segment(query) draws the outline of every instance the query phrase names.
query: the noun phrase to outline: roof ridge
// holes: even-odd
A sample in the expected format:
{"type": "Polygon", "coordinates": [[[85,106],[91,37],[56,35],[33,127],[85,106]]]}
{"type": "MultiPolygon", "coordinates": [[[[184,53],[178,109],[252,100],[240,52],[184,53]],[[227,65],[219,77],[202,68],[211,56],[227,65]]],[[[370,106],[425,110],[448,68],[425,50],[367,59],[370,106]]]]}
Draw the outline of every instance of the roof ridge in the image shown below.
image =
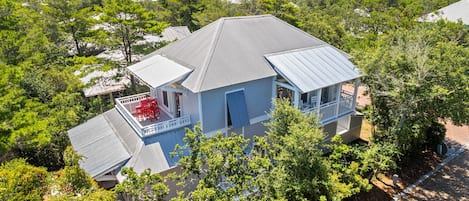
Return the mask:
{"type": "Polygon", "coordinates": [[[216,48],[220,34],[224,24],[224,22],[226,18],[220,18],[216,28],[216,33],[215,33],[211,42],[209,46],[211,48],[210,49],[205,59],[204,58],[204,62],[200,68],[201,68],[201,71],[199,75],[198,76],[196,87],[194,90],[195,91],[200,91],[202,85],[205,79],[207,70],[208,70],[208,67],[213,57],[213,54],[216,48]]]}
{"type": "MultiPolygon", "coordinates": [[[[120,135],[117,134],[118,131],[117,130],[114,126],[114,125],[108,118],[106,114],[107,113],[113,111],[111,110],[110,110],[103,113],[103,117],[108,124],[114,132],[113,133],[119,140],[121,144],[125,147],[126,150],[129,155],[133,156],[136,153],[132,153],[130,147],[124,142],[124,138],[123,140],[120,135]]],[[[139,140],[139,148],[135,149],[138,150],[142,148],[140,147],[144,144],[143,141],[139,140]]],[[[116,112],[118,112],[117,110],[116,112]]],[[[114,109],[115,111],[115,108],[114,109]]]]}

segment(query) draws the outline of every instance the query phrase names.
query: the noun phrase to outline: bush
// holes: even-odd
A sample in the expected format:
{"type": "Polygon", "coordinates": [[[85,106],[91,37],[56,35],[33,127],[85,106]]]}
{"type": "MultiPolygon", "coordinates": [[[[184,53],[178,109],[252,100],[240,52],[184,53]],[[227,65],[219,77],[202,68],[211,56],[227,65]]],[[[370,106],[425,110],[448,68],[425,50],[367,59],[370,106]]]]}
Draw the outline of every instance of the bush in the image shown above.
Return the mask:
{"type": "Polygon", "coordinates": [[[433,122],[431,126],[426,130],[426,145],[430,147],[432,148],[430,149],[436,149],[436,148],[438,144],[442,144],[444,139],[445,139],[446,130],[445,125],[442,124],[438,122],[433,122]]]}

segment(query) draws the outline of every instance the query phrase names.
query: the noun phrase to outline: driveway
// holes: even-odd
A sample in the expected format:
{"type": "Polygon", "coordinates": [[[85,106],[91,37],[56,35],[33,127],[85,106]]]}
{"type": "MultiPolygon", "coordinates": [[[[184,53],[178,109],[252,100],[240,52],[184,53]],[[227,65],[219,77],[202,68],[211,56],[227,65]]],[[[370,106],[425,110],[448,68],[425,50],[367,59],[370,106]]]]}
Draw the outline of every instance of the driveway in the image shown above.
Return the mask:
{"type": "Polygon", "coordinates": [[[451,124],[449,121],[446,125],[447,130],[446,139],[451,148],[450,150],[455,151],[466,145],[465,150],[459,155],[449,162],[434,174],[432,175],[415,188],[407,195],[403,196],[401,200],[408,200],[412,201],[417,200],[446,200],[465,201],[469,201],[469,130],[469,126],[465,126],[459,127],[451,124]]]}
{"type": "Polygon", "coordinates": [[[417,200],[444,200],[465,201],[469,201],[469,151],[467,150],[461,154],[451,161],[445,166],[432,176],[426,180],[418,186],[411,192],[403,197],[401,200],[408,200],[412,201],[417,200]]]}

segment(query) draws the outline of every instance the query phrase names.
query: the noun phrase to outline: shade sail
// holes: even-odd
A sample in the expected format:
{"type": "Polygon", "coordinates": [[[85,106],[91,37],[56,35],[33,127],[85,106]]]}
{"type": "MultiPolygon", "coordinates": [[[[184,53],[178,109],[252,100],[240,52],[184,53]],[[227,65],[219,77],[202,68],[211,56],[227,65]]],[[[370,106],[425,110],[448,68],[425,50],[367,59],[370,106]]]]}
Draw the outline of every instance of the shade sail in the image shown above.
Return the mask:
{"type": "Polygon", "coordinates": [[[249,118],[246,105],[244,91],[238,91],[236,92],[230,93],[226,95],[229,112],[232,124],[232,126],[234,129],[249,125],[249,118]]]}
{"type": "Polygon", "coordinates": [[[349,61],[347,57],[336,49],[328,45],[324,45],[325,46],[290,51],[267,55],[265,55],[266,59],[272,64],[275,70],[303,93],[304,93],[329,86],[346,81],[361,77],[360,71],[355,67],[353,63],[349,61]]]}
{"type": "Polygon", "coordinates": [[[191,72],[192,70],[181,65],[175,62],[160,55],[154,55],[149,57],[142,61],[128,67],[129,72],[130,71],[141,80],[153,88],[156,88],[177,81],[185,76],[191,72]]]}

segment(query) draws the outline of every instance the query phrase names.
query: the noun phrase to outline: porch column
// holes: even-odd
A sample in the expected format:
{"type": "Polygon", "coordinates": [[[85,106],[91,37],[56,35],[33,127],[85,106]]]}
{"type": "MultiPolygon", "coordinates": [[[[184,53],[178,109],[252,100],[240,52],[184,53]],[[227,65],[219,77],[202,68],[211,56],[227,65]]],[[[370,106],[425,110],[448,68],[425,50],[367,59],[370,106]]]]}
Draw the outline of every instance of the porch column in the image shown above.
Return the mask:
{"type": "Polygon", "coordinates": [[[360,82],[359,78],[358,78],[354,80],[354,89],[353,98],[352,109],[355,110],[356,104],[357,99],[358,89],[360,82]]]}
{"type": "Polygon", "coordinates": [[[321,102],[322,92],[322,88],[320,88],[319,90],[318,88],[317,97],[316,112],[316,116],[320,118],[321,118],[323,117],[319,117],[320,113],[321,102]]]}
{"type": "Polygon", "coordinates": [[[341,91],[342,83],[338,83],[340,84],[336,84],[338,85],[337,89],[336,93],[337,92],[336,104],[337,104],[336,108],[336,112],[335,117],[337,118],[339,114],[340,107],[340,103],[341,91]]]}
{"type": "Polygon", "coordinates": [[[295,107],[300,109],[302,108],[299,108],[300,94],[300,92],[296,90],[294,90],[294,98],[293,102],[294,100],[294,105],[295,107]]]}

